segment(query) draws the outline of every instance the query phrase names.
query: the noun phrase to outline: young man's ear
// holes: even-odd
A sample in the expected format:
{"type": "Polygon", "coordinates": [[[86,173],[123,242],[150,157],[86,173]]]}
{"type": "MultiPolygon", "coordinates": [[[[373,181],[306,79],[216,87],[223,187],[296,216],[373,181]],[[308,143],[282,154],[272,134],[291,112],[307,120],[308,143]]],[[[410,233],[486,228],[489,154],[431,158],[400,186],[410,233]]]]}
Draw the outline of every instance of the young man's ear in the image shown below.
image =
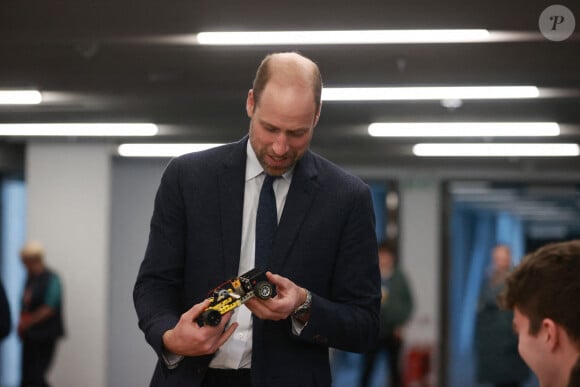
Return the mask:
{"type": "Polygon", "coordinates": [[[544,336],[545,343],[548,345],[549,349],[553,351],[559,344],[560,339],[560,328],[552,319],[546,318],[542,320],[541,332],[544,336]]]}
{"type": "Polygon", "coordinates": [[[248,90],[248,94],[246,102],[246,111],[249,118],[252,118],[255,107],[255,103],[253,93],[253,89],[248,90]]]}

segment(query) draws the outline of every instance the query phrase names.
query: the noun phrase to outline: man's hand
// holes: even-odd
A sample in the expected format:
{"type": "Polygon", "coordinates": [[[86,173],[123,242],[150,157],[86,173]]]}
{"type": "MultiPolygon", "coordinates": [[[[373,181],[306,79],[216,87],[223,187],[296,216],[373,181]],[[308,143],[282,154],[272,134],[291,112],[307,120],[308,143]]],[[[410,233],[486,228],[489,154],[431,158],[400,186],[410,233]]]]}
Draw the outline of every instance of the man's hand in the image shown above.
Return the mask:
{"type": "Polygon", "coordinates": [[[273,298],[264,300],[253,298],[244,303],[252,312],[255,315],[261,319],[268,320],[282,320],[288,318],[298,306],[302,305],[306,299],[306,290],[300,287],[287,278],[268,272],[266,274],[269,282],[276,286],[277,295],[273,298]]]}
{"type": "Polygon", "coordinates": [[[33,312],[25,312],[21,314],[20,319],[18,326],[18,333],[21,337],[30,327],[44,321],[55,314],[55,310],[51,307],[47,305],[43,305],[33,312]]]}
{"type": "Polygon", "coordinates": [[[239,324],[235,323],[226,328],[226,326],[233,312],[229,312],[224,315],[220,324],[214,327],[210,326],[199,327],[196,320],[199,316],[209,305],[209,300],[206,300],[201,303],[195,305],[189,310],[183,314],[177,324],[173,329],[166,331],[163,335],[163,343],[165,348],[169,351],[177,355],[188,356],[197,356],[211,354],[215,353],[229,338],[232,334],[239,324]]]}

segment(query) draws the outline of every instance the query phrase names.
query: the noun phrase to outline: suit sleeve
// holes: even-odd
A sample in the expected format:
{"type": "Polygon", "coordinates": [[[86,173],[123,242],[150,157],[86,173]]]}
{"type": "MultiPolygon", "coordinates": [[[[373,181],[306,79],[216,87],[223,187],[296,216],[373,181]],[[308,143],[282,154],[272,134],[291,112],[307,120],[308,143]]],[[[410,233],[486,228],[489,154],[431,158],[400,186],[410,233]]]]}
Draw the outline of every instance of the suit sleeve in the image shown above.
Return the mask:
{"type": "Polygon", "coordinates": [[[149,239],[144,258],[141,265],[133,291],[134,302],[139,321],[139,326],[144,333],[147,341],[161,358],[163,351],[162,336],[164,332],[172,328],[176,325],[183,310],[182,299],[185,231],[184,204],[180,188],[178,163],[174,160],[170,163],[165,171],[156,195],[154,209],[151,221],[149,239]]]}
{"type": "Polygon", "coordinates": [[[353,196],[341,236],[332,276],[330,297],[322,297],[314,291],[310,318],[300,337],[306,340],[353,352],[364,352],[373,346],[378,336],[380,296],[380,275],[378,267],[378,257],[374,215],[370,193],[367,186],[361,184],[353,196]]]}

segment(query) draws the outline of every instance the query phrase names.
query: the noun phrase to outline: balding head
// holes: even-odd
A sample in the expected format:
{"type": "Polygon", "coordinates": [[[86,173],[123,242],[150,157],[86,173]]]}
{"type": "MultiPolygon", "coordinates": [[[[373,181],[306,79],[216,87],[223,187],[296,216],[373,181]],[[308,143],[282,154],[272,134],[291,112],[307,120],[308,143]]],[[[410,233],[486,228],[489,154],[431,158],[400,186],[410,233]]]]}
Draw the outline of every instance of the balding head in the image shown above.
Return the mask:
{"type": "Polygon", "coordinates": [[[36,241],[29,241],[22,248],[20,253],[22,262],[30,275],[36,276],[44,271],[44,255],[45,253],[42,244],[36,241]]]}
{"type": "Polygon", "coordinates": [[[311,60],[295,52],[285,52],[272,54],[265,57],[258,68],[253,84],[253,90],[254,108],[258,106],[260,102],[260,98],[264,89],[269,82],[275,82],[282,86],[309,89],[313,94],[313,101],[315,104],[317,113],[320,109],[321,101],[322,81],[320,72],[318,66],[311,60]]]}
{"type": "Polygon", "coordinates": [[[492,254],[492,258],[495,270],[505,272],[503,271],[508,271],[511,267],[511,252],[510,248],[506,245],[497,245],[493,250],[492,254]]]}
{"type": "Polygon", "coordinates": [[[37,259],[42,260],[44,256],[44,249],[41,243],[37,241],[28,241],[22,248],[20,254],[22,259],[37,259]]]}

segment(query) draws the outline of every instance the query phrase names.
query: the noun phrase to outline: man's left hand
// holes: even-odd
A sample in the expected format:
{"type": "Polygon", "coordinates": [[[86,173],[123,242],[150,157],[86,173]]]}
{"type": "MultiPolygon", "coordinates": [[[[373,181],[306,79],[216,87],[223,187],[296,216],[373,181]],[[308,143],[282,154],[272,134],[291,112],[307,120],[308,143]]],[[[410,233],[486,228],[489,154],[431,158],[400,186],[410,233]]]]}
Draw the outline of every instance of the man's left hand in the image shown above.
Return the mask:
{"type": "Polygon", "coordinates": [[[270,272],[266,273],[269,282],[276,286],[276,290],[277,294],[274,298],[263,300],[256,298],[249,299],[245,304],[258,318],[266,320],[282,320],[288,318],[298,306],[302,305],[306,299],[306,290],[300,287],[287,278],[270,272]]]}

